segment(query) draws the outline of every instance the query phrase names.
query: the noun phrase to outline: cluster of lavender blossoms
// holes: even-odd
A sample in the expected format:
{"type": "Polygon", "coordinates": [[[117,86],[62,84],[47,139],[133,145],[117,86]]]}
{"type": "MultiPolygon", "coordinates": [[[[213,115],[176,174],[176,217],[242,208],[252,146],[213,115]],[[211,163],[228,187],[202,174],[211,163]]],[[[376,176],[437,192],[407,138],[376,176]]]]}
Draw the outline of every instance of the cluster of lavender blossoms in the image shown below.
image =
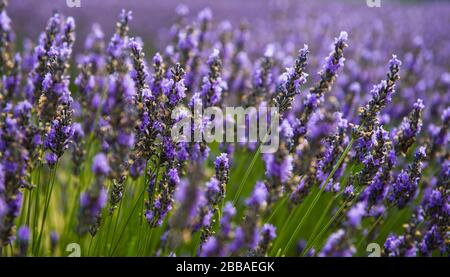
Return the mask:
{"type": "MultiPolygon", "coordinates": [[[[440,60],[448,60],[448,53],[430,53],[445,34],[419,36],[414,28],[387,26],[381,21],[364,29],[356,23],[345,22],[345,31],[338,30],[329,17],[316,12],[302,19],[290,13],[299,9],[294,2],[283,17],[277,7],[269,18],[274,26],[252,20],[238,24],[226,20],[218,23],[209,7],[192,16],[186,5],[177,6],[175,22],[158,39],[142,37],[131,11],[122,10],[108,43],[100,24],[94,24],[80,45],[75,43],[75,19],[54,11],[37,40],[17,39],[5,0],[0,2],[0,255],[34,256],[63,253],[66,242],[85,243],[90,255],[126,255],[136,248],[136,255],[169,256],[230,256],[235,257],[294,256],[365,256],[367,243],[374,242],[381,244],[383,256],[449,256],[450,146],[450,68],[440,60]],[[269,131],[279,139],[276,152],[260,154],[262,145],[269,142],[269,134],[258,142],[250,141],[248,131],[240,141],[210,141],[193,139],[206,130],[216,129],[217,123],[234,126],[238,119],[233,116],[220,117],[201,113],[208,108],[224,109],[229,106],[248,108],[276,107],[278,128],[269,131]],[[171,132],[181,121],[190,123],[184,132],[190,139],[180,140],[171,132]],[[392,37],[401,37],[402,41],[393,41],[392,37]]],[[[250,127],[253,118],[273,119],[271,115],[250,112],[244,116],[245,127],[250,127]]],[[[315,4],[307,4],[304,9],[312,12],[315,4]]],[[[383,15],[387,22],[398,19],[383,15]]]]}

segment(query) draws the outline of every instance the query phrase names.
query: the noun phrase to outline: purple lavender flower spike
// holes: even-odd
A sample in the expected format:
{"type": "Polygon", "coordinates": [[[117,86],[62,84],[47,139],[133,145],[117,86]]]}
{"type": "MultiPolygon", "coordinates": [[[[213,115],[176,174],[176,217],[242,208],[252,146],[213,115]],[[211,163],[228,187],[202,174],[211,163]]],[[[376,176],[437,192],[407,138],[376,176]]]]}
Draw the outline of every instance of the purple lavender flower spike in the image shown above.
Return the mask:
{"type": "Polygon", "coordinates": [[[153,203],[148,203],[147,208],[145,214],[147,221],[151,227],[156,227],[161,225],[167,214],[172,208],[174,194],[175,190],[179,184],[180,180],[177,169],[173,168],[167,171],[164,175],[162,179],[159,183],[159,190],[157,195],[155,195],[153,203]]]}
{"type": "Polygon", "coordinates": [[[45,76],[49,72],[48,62],[50,58],[49,53],[56,40],[57,37],[60,32],[61,24],[61,16],[56,12],[48,21],[45,32],[41,33],[39,39],[39,43],[36,47],[34,53],[36,62],[34,66],[33,71],[30,73],[28,86],[29,86],[28,90],[32,92],[30,95],[30,102],[37,104],[43,92],[42,82],[45,76]]]}
{"type": "Polygon", "coordinates": [[[349,225],[353,227],[360,227],[361,222],[362,218],[366,215],[366,203],[364,202],[359,202],[349,210],[347,214],[348,220],[349,225]]]}
{"type": "Polygon", "coordinates": [[[403,237],[398,237],[395,235],[392,234],[388,236],[384,245],[385,249],[384,252],[385,250],[386,255],[391,256],[399,256],[400,254],[400,246],[402,245],[402,241],[403,237]]]}
{"type": "Polygon", "coordinates": [[[72,161],[74,165],[74,169],[73,167],[74,174],[79,174],[81,170],[81,166],[85,158],[86,151],[85,150],[83,146],[84,142],[85,134],[82,125],[79,123],[74,123],[73,125],[72,146],[72,161]]]}
{"type": "Polygon", "coordinates": [[[416,197],[417,188],[422,175],[422,162],[425,157],[425,147],[420,147],[416,154],[413,163],[409,167],[407,171],[403,170],[401,172],[397,177],[395,182],[392,187],[388,200],[396,205],[400,208],[404,208],[410,201],[416,197]]]}
{"type": "Polygon", "coordinates": [[[257,256],[264,256],[268,253],[267,252],[271,245],[271,243],[276,237],[276,227],[270,224],[264,224],[261,229],[260,239],[259,240],[257,248],[255,252],[256,257],[257,256]]]}
{"type": "Polygon", "coordinates": [[[395,149],[397,153],[401,153],[405,155],[410,147],[415,141],[417,136],[421,129],[422,125],[421,114],[424,107],[423,101],[419,98],[415,103],[412,110],[408,116],[404,118],[399,129],[396,134],[394,140],[395,149]]]}
{"type": "Polygon", "coordinates": [[[216,158],[215,163],[216,178],[220,181],[220,197],[219,203],[225,196],[226,190],[226,186],[228,182],[229,179],[230,167],[228,155],[226,153],[222,153],[216,158]]]}
{"type": "Polygon", "coordinates": [[[211,236],[203,243],[199,254],[203,257],[220,257],[226,255],[229,251],[230,247],[228,243],[234,238],[232,220],[236,213],[236,209],[231,202],[227,202],[224,207],[222,217],[220,223],[220,227],[217,234],[213,236],[211,236]]]}
{"type": "Polygon", "coordinates": [[[433,125],[430,125],[429,130],[431,133],[431,145],[429,150],[430,154],[430,159],[437,155],[444,155],[438,152],[443,152],[442,150],[448,142],[450,138],[450,131],[449,133],[450,125],[450,107],[447,107],[443,112],[441,117],[442,123],[440,127],[437,127],[433,125]]]}
{"type": "Polygon", "coordinates": [[[255,186],[253,191],[250,197],[246,200],[246,204],[251,207],[255,208],[255,210],[264,209],[267,204],[268,191],[264,183],[259,181],[258,181],[255,186]]]}
{"type": "Polygon", "coordinates": [[[361,120],[361,124],[366,131],[370,131],[377,125],[378,121],[377,116],[382,109],[392,100],[392,95],[395,91],[395,86],[396,82],[400,79],[399,72],[402,62],[398,60],[396,55],[393,55],[391,60],[389,62],[389,71],[386,80],[382,80],[378,85],[374,86],[371,92],[372,98],[366,106],[360,108],[359,112],[359,116],[361,120]]]}
{"type": "Polygon", "coordinates": [[[104,182],[111,170],[107,157],[104,153],[99,153],[94,157],[91,170],[95,174],[96,178],[93,185],[80,195],[80,206],[81,208],[78,215],[79,223],[77,231],[81,234],[85,234],[88,230],[91,236],[95,236],[101,223],[101,210],[105,207],[107,200],[107,193],[104,187],[104,182]]]}
{"type": "Polygon", "coordinates": [[[337,231],[330,235],[323,248],[318,254],[319,257],[348,257],[352,256],[356,253],[356,249],[352,245],[348,245],[348,241],[346,238],[345,230],[341,229],[337,230],[337,231]]]}
{"type": "Polygon", "coordinates": [[[439,227],[435,225],[433,225],[425,234],[421,243],[420,244],[420,251],[423,255],[427,256],[431,256],[432,254],[432,250],[436,249],[443,248],[445,247],[444,242],[444,237],[441,236],[442,231],[438,231],[439,227]]]}
{"type": "Polygon", "coordinates": [[[304,45],[304,48],[300,49],[296,58],[294,66],[290,68],[287,68],[285,72],[279,77],[279,83],[277,89],[277,93],[273,99],[275,106],[279,109],[279,113],[282,114],[287,111],[291,108],[292,102],[295,96],[300,93],[300,86],[306,83],[306,79],[308,75],[304,72],[307,65],[307,56],[309,52],[307,45],[304,45]]]}
{"type": "Polygon", "coordinates": [[[14,34],[11,28],[11,20],[8,15],[6,11],[6,7],[7,3],[6,1],[1,1],[0,4],[0,63],[0,75],[3,76],[7,74],[11,70],[12,60],[13,59],[12,54],[12,49],[11,44],[13,41],[14,34]]]}
{"type": "Polygon", "coordinates": [[[2,115],[0,127],[0,167],[1,171],[0,178],[0,248],[12,242],[15,237],[15,220],[20,212],[22,204],[22,192],[24,188],[32,189],[32,184],[29,183],[30,177],[30,171],[32,163],[28,147],[32,147],[32,132],[29,120],[31,116],[31,107],[27,101],[18,102],[14,107],[10,102],[5,108],[2,115]]]}
{"type": "Polygon", "coordinates": [[[319,73],[321,80],[310,89],[304,102],[304,108],[300,115],[298,115],[298,122],[295,128],[295,133],[294,142],[297,146],[299,143],[299,139],[305,135],[307,131],[307,126],[311,116],[323,101],[324,94],[330,90],[337,76],[337,70],[342,67],[343,67],[345,59],[343,55],[344,49],[348,46],[347,43],[348,35],[346,31],[342,31],[339,37],[335,39],[334,43],[332,46],[332,51],[326,59],[322,69],[319,73]]]}
{"type": "Polygon", "coordinates": [[[265,184],[259,180],[255,185],[251,195],[247,198],[245,202],[248,208],[244,218],[244,224],[235,230],[235,235],[229,249],[234,256],[244,253],[254,253],[257,249],[260,238],[260,234],[259,230],[260,226],[259,213],[264,212],[267,207],[269,194],[265,184]]]}
{"type": "Polygon", "coordinates": [[[220,53],[218,49],[214,49],[212,54],[209,57],[207,63],[209,67],[208,75],[203,78],[201,94],[204,100],[204,104],[206,107],[210,106],[214,106],[220,103],[222,99],[222,95],[227,88],[227,84],[223,80],[221,76],[222,62],[219,56],[220,53]]]}
{"type": "MultiPolygon", "coordinates": [[[[69,88],[69,78],[68,74],[69,60],[72,53],[72,48],[74,41],[74,30],[75,26],[73,18],[68,18],[65,23],[65,27],[61,35],[61,41],[51,46],[47,52],[47,62],[48,70],[42,82],[42,93],[39,99],[39,104],[37,110],[41,123],[50,124],[50,130],[45,132],[45,138],[44,147],[52,153],[59,159],[69,146],[70,140],[74,130],[72,124],[73,109],[72,104],[73,100],[69,88]]],[[[43,125],[40,130],[45,131],[43,125]]]]}

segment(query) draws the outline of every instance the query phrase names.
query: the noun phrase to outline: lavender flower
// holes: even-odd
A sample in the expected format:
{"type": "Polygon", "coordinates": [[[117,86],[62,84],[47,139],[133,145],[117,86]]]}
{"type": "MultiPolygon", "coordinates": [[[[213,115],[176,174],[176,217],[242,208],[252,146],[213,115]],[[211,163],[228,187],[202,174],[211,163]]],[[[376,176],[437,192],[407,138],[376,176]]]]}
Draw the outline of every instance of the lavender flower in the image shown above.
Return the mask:
{"type": "Polygon", "coordinates": [[[111,169],[108,163],[108,161],[106,155],[102,153],[98,153],[94,158],[93,164],[92,167],[92,171],[97,175],[107,176],[111,169]]]}
{"type": "Polygon", "coordinates": [[[371,183],[379,170],[379,167],[385,163],[386,158],[388,154],[391,149],[391,143],[388,136],[388,134],[381,126],[376,128],[372,135],[370,139],[371,143],[366,145],[366,151],[363,157],[362,163],[364,164],[363,169],[359,172],[354,177],[358,185],[364,188],[371,183]]]}
{"type": "Polygon", "coordinates": [[[172,247],[176,247],[180,245],[184,242],[188,242],[192,239],[190,234],[204,228],[210,231],[209,226],[212,226],[211,206],[208,204],[207,193],[194,181],[181,180],[179,185],[175,192],[174,203],[178,203],[178,207],[174,212],[169,221],[169,241],[172,247]]]}
{"type": "Polygon", "coordinates": [[[188,82],[187,85],[188,90],[192,90],[194,85],[196,84],[196,79],[195,79],[200,67],[202,54],[206,45],[207,41],[206,42],[207,35],[211,26],[212,16],[212,12],[209,8],[205,8],[198,13],[197,20],[197,27],[196,25],[197,33],[197,39],[195,43],[196,47],[192,51],[194,55],[189,63],[190,73],[187,77],[188,82]]]}
{"type": "Polygon", "coordinates": [[[19,251],[18,255],[24,257],[22,256],[26,256],[27,251],[30,239],[30,231],[28,227],[26,226],[22,226],[18,229],[17,234],[17,243],[18,241],[20,251],[19,251]]]}
{"type": "Polygon", "coordinates": [[[407,118],[405,117],[402,122],[401,126],[396,135],[394,139],[394,143],[396,152],[405,154],[409,148],[414,142],[418,133],[419,133],[422,125],[421,116],[422,111],[424,107],[422,99],[418,99],[414,105],[413,109],[410,113],[407,118]]]}
{"type": "Polygon", "coordinates": [[[374,206],[380,204],[385,197],[388,191],[388,187],[392,180],[392,169],[395,164],[395,158],[396,158],[394,150],[390,150],[384,164],[383,163],[382,169],[378,171],[376,175],[368,187],[363,191],[360,198],[367,202],[369,209],[374,206]]]}
{"type": "Polygon", "coordinates": [[[390,202],[395,202],[400,208],[405,206],[415,195],[417,189],[417,185],[415,182],[411,182],[411,181],[407,172],[403,171],[397,176],[397,179],[393,185],[391,194],[389,198],[390,202]]]}
{"type": "Polygon", "coordinates": [[[236,213],[236,210],[232,203],[227,202],[224,207],[219,230],[217,234],[208,238],[202,246],[200,256],[223,256],[227,254],[229,250],[229,245],[226,243],[230,241],[234,238],[232,220],[236,213]]]}
{"type": "Polygon", "coordinates": [[[105,59],[104,52],[105,48],[104,35],[99,25],[94,24],[91,31],[85,41],[85,53],[79,57],[78,67],[79,73],[75,80],[78,90],[78,102],[81,109],[78,113],[75,113],[82,123],[83,129],[85,134],[90,134],[95,128],[96,117],[102,100],[100,95],[105,87],[105,79],[104,75],[105,67],[105,59]]]}
{"type": "Polygon", "coordinates": [[[405,207],[416,195],[418,184],[421,178],[422,162],[425,156],[425,148],[421,147],[417,152],[414,159],[413,163],[409,166],[408,171],[402,170],[400,174],[398,175],[396,180],[392,187],[388,200],[396,204],[400,208],[405,207]]]}
{"type": "MultiPolygon", "coordinates": [[[[216,159],[214,163],[214,164],[216,171],[216,178],[221,182],[223,186],[228,182],[230,171],[230,164],[227,153],[221,153],[216,159]]],[[[223,188],[222,192],[225,193],[224,188],[223,188]]]]}
{"type": "Polygon", "coordinates": [[[366,203],[364,202],[359,202],[349,210],[347,214],[348,220],[349,225],[353,227],[360,227],[361,222],[362,218],[366,215],[366,203]]]}
{"type": "Polygon", "coordinates": [[[439,249],[441,253],[446,253],[445,239],[447,235],[447,230],[450,213],[449,214],[450,208],[448,202],[448,183],[450,171],[450,163],[447,159],[442,165],[441,172],[435,185],[424,192],[424,196],[421,204],[426,221],[425,222],[424,235],[421,242],[419,244],[419,250],[422,255],[430,256],[435,249],[439,249]]]}
{"type": "Polygon", "coordinates": [[[55,252],[59,239],[59,236],[57,232],[56,231],[52,231],[50,234],[50,239],[51,251],[52,253],[55,252]]]}
{"type": "Polygon", "coordinates": [[[209,69],[208,76],[203,77],[203,82],[202,87],[201,94],[204,100],[204,104],[206,107],[210,106],[214,106],[221,102],[222,97],[222,93],[227,89],[227,85],[222,79],[221,75],[221,71],[222,63],[219,57],[219,50],[215,49],[211,55],[208,59],[208,63],[209,69]]]}
{"type": "Polygon", "coordinates": [[[20,75],[22,58],[18,53],[11,58],[7,57],[8,53],[3,53],[3,59],[9,59],[12,61],[8,61],[9,67],[7,74],[2,75],[2,88],[0,96],[3,102],[1,108],[8,103],[18,98],[18,96],[22,97],[20,89],[22,79],[20,75]]]}
{"type": "Polygon", "coordinates": [[[12,242],[15,237],[15,218],[19,215],[22,204],[22,188],[30,188],[31,186],[28,181],[30,165],[30,156],[27,148],[28,138],[28,128],[27,123],[29,116],[30,109],[27,108],[26,101],[14,107],[10,104],[6,106],[0,126],[0,169],[1,167],[0,181],[0,247],[4,246],[12,242]]]}
{"type": "Polygon", "coordinates": [[[329,256],[336,257],[346,257],[353,256],[357,250],[351,245],[347,245],[347,241],[345,232],[343,229],[339,229],[339,230],[330,235],[323,248],[318,254],[319,257],[325,257],[329,256]]]}
{"type": "Polygon", "coordinates": [[[95,236],[101,223],[101,211],[106,204],[107,200],[107,194],[104,185],[105,177],[107,177],[111,169],[108,163],[108,159],[104,153],[99,153],[94,157],[91,170],[95,174],[96,178],[93,185],[86,191],[81,194],[80,199],[80,210],[78,218],[79,220],[78,233],[83,234],[89,231],[92,236],[95,236]]]}
{"type": "Polygon", "coordinates": [[[279,79],[279,83],[277,87],[277,92],[273,100],[275,106],[279,109],[279,113],[282,114],[291,108],[292,102],[295,96],[300,93],[300,86],[306,83],[306,78],[308,75],[304,72],[307,65],[307,56],[309,52],[307,45],[304,45],[304,48],[300,49],[297,58],[293,67],[287,68],[285,72],[281,75],[279,79]]]}
{"type": "Polygon", "coordinates": [[[284,119],[279,127],[280,131],[280,143],[278,151],[273,154],[264,154],[263,159],[265,163],[267,181],[266,183],[270,196],[268,200],[270,205],[271,204],[278,200],[283,194],[287,184],[293,174],[294,160],[288,149],[293,141],[291,141],[293,134],[292,128],[287,119],[284,119]]]}
{"type": "Polygon", "coordinates": [[[250,207],[254,208],[256,210],[264,209],[266,207],[267,203],[268,192],[266,187],[264,183],[262,182],[257,182],[251,195],[246,201],[246,204],[250,207]]]}
{"type": "Polygon", "coordinates": [[[148,140],[146,130],[147,132],[147,126],[150,122],[149,114],[152,112],[149,108],[153,105],[148,102],[153,102],[154,98],[149,88],[148,80],[149,76],[148,70],[144,58],[145,56],[141,44],[134,39],[131,39],[129,44],[130,52],[133,62],[133,70],[131,74],[135,84],[136,93],[134,97],[134,103],[137,109],[138,117],[140,121],[137,128],[135,150],[131,153],[130,162],[131,162],[130,171],[132,177],[137,177],[142,171],[145,165],[145,161],[149,158],[146,155],[144,160],[143,158],[144,151],[142,151],[142,147],[148,140]]]}
{"type": "Polygon", "coordinates": [[[274,57],[273,59],[274,52],[274,45],[269,45],[266,50],[264,56],[259,60],[256,68],[253,73],[253,89],[251,95],[244,95],[242,100],[246,106],[258,106],[267,96],[269,92],[272,81],[272,68],[274,64],[274,57]]]}
{"type": "Polygon", "coordinates": [[[142,109],[142,105],[143,96],[148,97],[151,92],[149,91],[148,80],[149,75],[148,70],[145,64],[145,55],[143,51],[142,47],[140,43],[134,39],[131,39],[129,43],[130,51],[133,61],[133,67],[134,69],[132,73],[133,79],[136,85],[136,98],[135,96],[136,105],[138,105],[138,109],[142,109]]]}
{"type": "Polygon", "coordinates": [[[427,256],[431,256],[432,252],[432,250],[439,248],[444,248],[444,239],[441,234],[442,234],[442,231],[439,231],[437,226],[433,225],[425,234],[421,243],[420,244],[420,251],[423,255],[427,256]]]}
{"type": "Polygon", "coordinates": [[[130,164],[129,162],[130,150],[133,146],[135,142],[135,130],[137,125],[136,120],[137,115],[136,108],[133,104],[136,96],[135,83],[129,75],[130,67],[128,57],[128,35],[129,29],[128,25],[132,18],[131,12],[127,12],[123,9],[119,15],[119,20],[116,25],[116,31],[111,39],[107,49],[107,69],[109,74],[109,79],[108,90],[102,112],[102,117],[99,123],[102,140],[102,151],[108,153],[108,162],[112,169],[108,177],[113,180],[109,198],[109,213],[112,214],[118,206],[123,196],[124,185],[129,169],[130,164]]]}
{"type": "Polygon", "coordinates": [[[215,221],[213,218],[219,209],[219,200],[221,200],[221,190],[219,181],[214,177],[213,176],[209,182],[206,185],[204,196],[203,198],[200,198],[200,205],[198,213],[198,217],[194,226],[194,231],[201,230],[201,234],[200,241],[203,245],[213,233],[213,229],[215,221]]]}
{"type": "Polygon", "coordinates": [[[381,81],[378,85],[374,86],[371,92],[372,98],[366,106],[360,108],[359,113],[362,125],[366,131],[371,131],[377,124],[377,115],[385,105],[391,101],[392,94],[395,92],[395,83],[400,79],[399,72],[401,64],[401,61],[397,59],[397,55],[393,55],[392,59],[389,62],[389,71],[386,80],[381,81]]]}
{"type": "Polygon", "coordinates": [[[435,125],[430,125],[429,131],[431,132],[431,145],[429,150],[430,152],[430,158],[434,157],[439,150],[448,143],[450,137],[449,133],[450,125],[450,106],[443,111],[441,118],[443,124],[439,127],[433,126],[435,125]]]}
{"type": "Polygon", "coordinates": [[[211,236],[214,223],[213,217],[214,217],[219,209],[219,205],[225,197],[226,185],[228,181],[229,167],[229,163],[228,159],[227,154],[223,153],[218,156],[214,164],[216,169],[216,176],[211,178],[211,179],[206,185],[205,197],[200,205],[199,213],[199,217],[193,231],[201,229],[201,242],[202,244],[211,236]]]}
{"type": "MultiPolygon", "coordinates": [[[[324,186],[328,186],[330,184],[324,184],[329,174],[332,170],[335,163],[344,150],[345,145],[348,143],[348,139],[345,134],[348,127],[348,121],[342,118],[342,114],[338,113],[336,115],[338,119],[337,129],[335,134],[326,138],[325,141],[326,148],[317,163],[317,168],[316,177],[319,182],[324,186]]],[[[337,171],[333,177],[338,179],[339,175],[337,171]]]]}
{"type": "Polygon", "coordinates": [[[411,257],[416,255],[416,248],[413,246],[408,245],[408,239],[404,236],[397,236],[393,234],[390,234],[386,240],[385,244],[384,245],[384,254],[390,257],[403,257],[401,256],[411,257]]]}
{"type": "Polygon", "coordinates": [[[79,174],[81,170],[81,166],[84,160],[86,154],[86,150],[84,148],[84,142],[85,134],[82,125],[79,123],[74,123],[73,125],[72,142],[72,159],[74,166],[73,170],[75,174],[79,174]]]}
{"type": "Polygon", "coordinates": [[[400,254],[400,248],[402,244],[403,237],[398,237],[395,235],[392,234],[388,236],[384,245],[385,250],[384,250],[387,255],[390,256],[399,256],[400,254]]]}
{"type": "Polygon", "coordinates": [[[172,208],[174,192],[180,181],[177,169],[174,168],[169,170],[164,175],[162,179],[159,183],[159,192],[155,196],[152,204],[147,204],[147,209],[145,213],[146,218],[151,227],[156,227],[161,225],[167,214],[172,208]]]}
{"type": "Polygon", "coordinates": [[[252,193],[249,198],[245,202],[248,208],[245,215],[243,224],[235,230],[235,236],[232,243],[230,245],[230,250],[232,255],[239,255],[243,252],[252,252],[256,251],[260,237],[259,226],[260,224],[258,214],[266,209],[267,205],[268,196],[269,196],[266,186],[263,182],[258,181],[255,186],[252,193]]]}
{"type": "Polygon", "coordinates": [[[39,99],[38,114],[42,123],[50,125],[49,131],[45,131],[45,138],[44,147],[50,151],[47,161],[51,167],[55,162],[55,156],[58,160],[68,147],[73,132],[72,119],[73,111],[72,104],[73,100],[69,88],[69,82],[67,72],[69,67],[68,62],[71,55],[74,38],[73,34],[75,25],[72,18],[67,18],[60,43],[52,46],[47,53],[48,70],[42,82],[42,93],[39,99]]]}
{"type": "Polygon", "coordinates": [[[6,7],[7,3],[5,0],[0,1],[0,60],[0,73],[2,76],[11,69],[12,66],[11,45],[13,38],[13,33],[11,27],[11,20],[8,15],[6,11],[6,7]]]}
{"type": "Polygon", "coordinates": [[[48,63],[50,50],[54,45],[56,41],[56,38],[60,32],[61,24],[61,16],[56,12],[48,21],[45,31],[40,35],[39,40],[39,45],[36,46],[34,53],[36,62],[34,66],[33,71],[30,73],[28,87],[27,89],[30,102],[37,104],[43,92],[43,82],[46,74],[48,73],[49,69],[48,63]]]}
{"type": "Polygon", "coordinates": [[[46,160],[49,166],[54,166],[59,158],[63,155],[65,150],[69,147],[70,139],[74,132],[71,119],[71,113],[66,114],[66,112],[62,112],[62,116],[60,118],[56,119],[51,122],[50,131],[46,135],[44,146],[52,152],[46,154],[46,160]]]}
{"type": "Polygon", "coordinates": [[[271,241],[273,241],[276,237],[276,227],[270,224],[264,224],[262,228],[261,229],[260,239],[256,250],[256,256],[265,256],[267,252],[267,251],[270,247],[271,241]]]}
{"type": "Polygon", "coordinates": [[[337,39],[336,37],[334,43],[332,46],[332,51],[326,59],[322,69],[319,73],[321,78],[319,82],[311,88],[305,99],[303,110],[295,127],[295,133],[294,142],[298,143],[299,138],[304,136],[307,130],[307,126],[309,119],[312,114],[323,101],[324,93],[330,91],[337,75],[337,70],[343,66],[345,59],[343,55],[343,50],[348,46],[347,43],[348,35],[346,31],[342,31],[337,39]]]}
{"type": "Polygon", "coordinates": [[[109,73],[119,72],[122,73],[126,73],[128,70],[128,66],[126,62],[126,50],[128,41],[129,23],[132,19],[132,12],[130,11],[122,10],[119,15],[119,20],[116,24],[116,29],[115,33],[111,39],[109,44],[107,48],[108,57],[107,66],[109,73]]]}

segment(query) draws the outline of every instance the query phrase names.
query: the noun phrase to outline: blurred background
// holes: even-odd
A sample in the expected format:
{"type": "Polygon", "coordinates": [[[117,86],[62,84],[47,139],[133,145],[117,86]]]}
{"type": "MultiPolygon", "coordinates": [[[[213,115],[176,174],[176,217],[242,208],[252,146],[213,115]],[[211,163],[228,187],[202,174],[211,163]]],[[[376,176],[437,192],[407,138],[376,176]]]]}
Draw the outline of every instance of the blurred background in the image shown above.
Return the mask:
{"type": "MultiPolygon", "coordinates": [[[[265,44],[274,41],[296,41],[313,43],[310,38],[315,35],[326,39],[331,33],[334,37],[342,29],[350,30],[357,25],[362,32],[372,30],[374,26],[379,29],[389,29],[402,28],[396,33],[400,36],[380,38],[389,50],[392,44],[397,45],[399,40],[408,43],[412,40],[401,35],[413,29],[415,34],[421,36],[426,44],[442,50],[449,48],[448,28],[450,24],[449,1],[403,1],[381,0],[381,8],[369,8],[365,0],[340,1],[314,0],[190,0],[185,1],[167,0],[81,0],[81,7],[68,8],[66,0],[12,0],[9,5],[8,12],[13,20],[13,27],[18,37],[27,37],[36,40],[38,35],[44,28],[47,20],[55,9],[76,19],[78,40],[75,47],[80,50],[85,35],[95,21],[101,25],[107,38],[111,35],[114,28],[114,23],[120,10],[124,8],[133,11],[134,19],[131,23],[131,31],[136,35],[142,37],[148,48],[158,48],[165,44],[164,39],[167,32],[176,19],[175,9],[180,4],[187,4],[190,14],[194,16],[204,7],[211,7],[216,22],[227,20],[234,26],[243,21],[249,22],[252,39],[259,33],[254,43],[265,44]],[[399,19],[408,22],[400,24],[399,19]],[[442,40],[443,35],[446,39],[442,40]]],[[[448,59],[448,51],[442,51],[442,57],[435,60],[439,62],[444,58],[448,59]]],[[[361,47],[361,42],[350,41],[354,47],[361,47]]],[[[263,51],[264,47],[258,47],[263,51]]],[[[372,35],[369,31],[367,35],[372,35]]]]}

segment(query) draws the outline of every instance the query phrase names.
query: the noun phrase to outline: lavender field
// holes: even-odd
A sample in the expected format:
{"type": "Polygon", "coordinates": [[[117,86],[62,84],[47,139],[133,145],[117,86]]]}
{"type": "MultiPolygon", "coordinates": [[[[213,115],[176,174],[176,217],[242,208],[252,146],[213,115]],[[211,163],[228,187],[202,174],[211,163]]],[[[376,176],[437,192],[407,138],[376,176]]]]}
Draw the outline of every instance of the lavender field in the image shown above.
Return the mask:
{"type": "Polygon", "coordinates": [[[119,256],[282,257],[421,256],[448,257],[450,246],[449,228],[450,154],[449,140],[450,108],[450,3],[446,1],[381,1],[381,7],[370,7],[365,0],[357,1],[234,0],[226,1],[189,0],[121,1],[80,0],[81,7],[70,7],[66,1],[0,0],[0,256],[119,256]],[[173,133],[182,125],[183,139],[173,133]],[[230,108],[245,114],[228,114],[230,108]],[[261,113],[268,108],[274,113],[261,113]]]}

